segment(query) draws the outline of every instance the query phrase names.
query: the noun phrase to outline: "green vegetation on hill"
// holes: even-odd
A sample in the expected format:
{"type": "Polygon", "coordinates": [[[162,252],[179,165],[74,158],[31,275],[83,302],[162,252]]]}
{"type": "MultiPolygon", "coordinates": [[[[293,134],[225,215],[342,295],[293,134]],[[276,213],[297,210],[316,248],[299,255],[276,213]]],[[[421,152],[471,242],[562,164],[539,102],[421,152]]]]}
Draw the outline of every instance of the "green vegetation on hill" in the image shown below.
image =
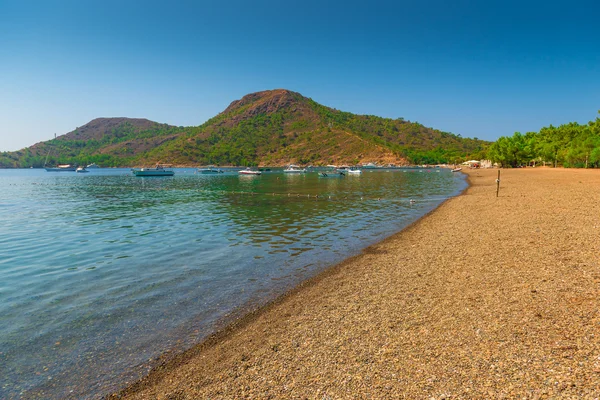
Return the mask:
{"type": "Polygon", "coordinates": [[[331,121],[336,126],[356,134],[362,138],[389,149],[399,156],[406,159],[413,164],[423,164],[452,163],[460,159],[477,157],[484,154],[487,143],[477,139],[462,138],[460,136],[426,127],[417,122],[407,122],[403,118],[393,119],[385,118],[369,115],[357,115],[330,109],[311,100],[311,105],[325,121],[331,121]]]}
{"type": "Polygon", "coordinates": [[[182,163],[191,158],[200,164],[239,165],[284,165],[290,163],[321,165],[327,164],[372,162],[402,164],[444,163],[484,154],[487,143],[476,139],[464,139],[459,136],[425,127],[421,124],[373,116],[362,116],[336,110],[321,105],[296,93],[284,90],[275,90],[252,94],[232,103],[225,111],[199,127],[190,129],[185,135],[148,154],[151,159],[163,159],[169,157],[175,163],[182,163]]]}
{"type": "Polygon", "coordinates": [[[87,164],[94,162],[104,167],[144,165],[159,162],[191,166],[208,164],[225,165],[285,165],[291,163],[322,165],[330,164],[374,162],[382,164],[419,164],[450,163],[467,158],[479,157],[484,154],[488,143],[477,139],[469,139],[403,120],[351,114],[326,107],[297,93],[285,90],[273,90],[250,94],[234,102],[223,112],[198,127],[176,127],[141,119],[115,118],[100,118],[55,139],[13,153],[0,153],[0,167],[41,167],[49,153],[48,164],[61,163],[87,164]]]}
{"type": "Polygon", "coordinates": [[[548,163],[554,166],[561,165],[565,167],[600,167],[600,117],[594,121],[590,121],[586,126],[575,123],[564,124],[557,127],[551,126],[542,128],[539,132],[529,132],[524,135],[518,132],[514,133],[512,137],[501,137],[489,147],[486,157],[504,167],[513,167],[535,163],[548,163]]]}
{"type": "Polygon", "coordinates": [[[0,167],[7,167],[36,168],[41,167],[46,163],[50,165],[71,163],[81,165],[93,163],[106,167],[128,166],[133,165],[140,155],[180,135],[185,129],[142,119],[114,118],[99,118],[66,134],[45,142],[41,142],[19,151],[0,153],[0,167]]]}

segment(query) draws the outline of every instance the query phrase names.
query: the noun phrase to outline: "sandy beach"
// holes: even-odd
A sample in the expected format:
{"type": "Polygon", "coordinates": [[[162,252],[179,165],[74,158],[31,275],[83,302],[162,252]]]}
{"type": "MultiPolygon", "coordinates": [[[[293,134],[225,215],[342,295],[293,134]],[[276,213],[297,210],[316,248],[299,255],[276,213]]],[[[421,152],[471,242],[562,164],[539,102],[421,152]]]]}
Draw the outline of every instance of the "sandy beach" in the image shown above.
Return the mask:
{"type": "Polygon", "coordinates": [[[465,193],[444,203],[436,210],[403,231],[318,276],[272,304],[243,319],[206,342],[155,369],[148,377],[110,398],[145,399],[298,398],[319,399],[362,398],[456,399],[511,398],[600,398],[600,171],[529,168],[501,171],[500,196],[496,197],[497,170],[467,170],[471,184],[465,193]]]}

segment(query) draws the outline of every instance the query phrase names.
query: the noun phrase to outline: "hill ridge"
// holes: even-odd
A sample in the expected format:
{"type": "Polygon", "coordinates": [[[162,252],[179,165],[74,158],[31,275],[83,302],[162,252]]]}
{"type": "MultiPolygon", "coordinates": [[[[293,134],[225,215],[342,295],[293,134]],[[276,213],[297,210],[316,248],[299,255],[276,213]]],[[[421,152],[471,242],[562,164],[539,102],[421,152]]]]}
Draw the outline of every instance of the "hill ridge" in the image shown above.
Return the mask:
{"type": "Polygon", "coordinates": [[[56,148],[56,162],[95,162],[102,166],[133,166],[168,160],[172,164],[189,166],[209,164],[230,165],[285,165],[291,163],[322,165],[337,163],[353,164],[371,162],[399,165],[450,162],[483,151],[487,142],[459,136],[400,119],[391,119],[368,115],[359,115],[337,110],[320,104],[296,92],[285,89],[273,89],[248,94],[231,102],[227,108],[200,126],[178,127],[156,122],[143,118],[113,117],[99,117],[76,129],[49,141],[41,142],[17,152],[0,153],[0,167],[39,167],[50,146],[56,148]]]}

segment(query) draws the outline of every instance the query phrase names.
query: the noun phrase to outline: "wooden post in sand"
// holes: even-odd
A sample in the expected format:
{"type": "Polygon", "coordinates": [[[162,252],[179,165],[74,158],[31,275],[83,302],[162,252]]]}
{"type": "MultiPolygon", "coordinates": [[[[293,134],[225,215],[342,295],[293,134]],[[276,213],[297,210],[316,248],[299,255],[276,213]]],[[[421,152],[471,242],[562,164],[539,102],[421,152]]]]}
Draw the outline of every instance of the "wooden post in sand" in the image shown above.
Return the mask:
{"type": "Polygon", "coordinates": [[[496,197],[498,197],[500,182],[500,168],[498,171],[498,178],[496,179],[497,187],[496,193],[496,197]]]}

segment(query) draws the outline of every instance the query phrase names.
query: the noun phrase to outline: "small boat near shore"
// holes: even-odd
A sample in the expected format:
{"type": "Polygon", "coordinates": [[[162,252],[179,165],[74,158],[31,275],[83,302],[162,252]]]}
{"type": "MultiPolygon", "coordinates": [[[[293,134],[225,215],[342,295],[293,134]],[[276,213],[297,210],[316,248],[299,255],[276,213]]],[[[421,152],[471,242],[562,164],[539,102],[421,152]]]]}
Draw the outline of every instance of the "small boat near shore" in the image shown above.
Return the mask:
{"type": "Polygon", "coordinates": [[[165,166],[158,164],[153,168],[133,168],[132,173],[136,176],[173,176],[175,172],[171,169],[165,169],[165,166]]]}
{"type": "Polygon", "coordinates": [[[283,170],[284,173],[304,173],[308,171],[304,168],[300,168],[299,166],[291,164],[291,165],[287,166],[289,167],[283,170]]]}
{"type": "Polygon", "coordinates": [[[77,173],[86,173],[90,172],[85,168],[87,167],[80,166],[82,167],[78,167],[76,170],[77,173]]]}
{"type": "Polygon", "coordinates": [[[77,167],[76,165],[68,164],[61,164],[57,165],[54,167],[47,167],[48,159],[48,158],[50,154],[51,150],[50,148],[46,157],[44,164],[44,169],[48,172],[72,172],[76,171],[77,167]]]}
{"type": "Polygon", "coordinates": [[[462,170],[462,168],[460,167],[456,168],[455,168],[450,171],[452,172],[458,172],[462,170]]]}
{"type": "Polygon", "coordinates": [[[261,175],[261,172],[257,170],[253,170],[249,167],[244,170],[240,170],[239,173],[241,175],[261,175]]]}
{"type": "Polygon", "coordinates": [[[210,165],[205,168],[201,168],[197,169],[197,172],[201,174],[219,174],[224,173],[224,171],[215,167],[215,166],[210,165]]]}
{"type": "Polygon", "coordinates": [[[67,164],[61,164],[63,165],[58,165],[55,167],[44,167],[44,169],[48,172],[72,172],[76,171],[77,167],[75,165],[67,164]]]}
{"type": "Polygon", "coordinates": [[[350,167],[346,165],[344,165],[337,168],[336,171],[344,175],[360,175],[362,172],[359,168],[355,167],[350,167]]]}
{"type": "Polygon", "coordinates": [[[90,169],[101,168],[95,163],[94,163],[87,165],[86,169],[87,168],[90,169]]]}

